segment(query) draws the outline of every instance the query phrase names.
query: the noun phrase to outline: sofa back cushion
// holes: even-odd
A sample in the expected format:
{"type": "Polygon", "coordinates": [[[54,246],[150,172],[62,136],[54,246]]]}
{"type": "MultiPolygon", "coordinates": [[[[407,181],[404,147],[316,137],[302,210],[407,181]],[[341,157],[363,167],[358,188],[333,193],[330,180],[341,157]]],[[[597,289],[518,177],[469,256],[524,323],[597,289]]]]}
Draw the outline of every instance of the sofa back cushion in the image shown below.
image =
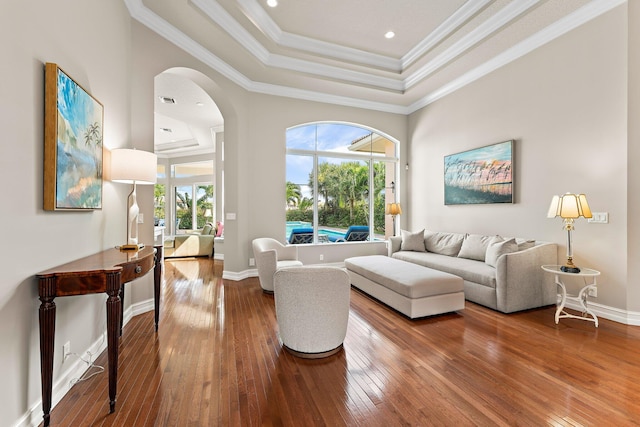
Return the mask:
{"type": "Polygon", "coordinates": [[[207,235],[211,234],[212,228],[213,230],[213,225],[210,223],[206,223],[201,232],[201,235],[207,235]]]}
{"type": "Polygon", "coordinates": [[[481,261],[485,261],[485,256],[488,245],[494,241],[495,236],[489,236],[474,234],[466,234],[462,243],[460,251],[457,256],[461,258],[464,258],[481,261]]]}
{"type": "Polygon", "coordinates": [[[518,249],[519,251],[531,248],[535,246],[536,242],[535,240],[529,240],[518,238],[516,238],[516,242],[518,245],[518,249]]]}
{"type": "Polygon", "coordinates": [[[425,240],[424,229],[413,233],[405,230],[401,230],[401,246],[400,250],[406,251],[426,252],[425,244],[425,240]]]}
{"type": "Polygon", "coordinates": [[[460,250],[464,238],[464,234],[455,233],[437,232],[425,231],[425,246],[427,251],[448,256],[457,256],[460,250]]]}

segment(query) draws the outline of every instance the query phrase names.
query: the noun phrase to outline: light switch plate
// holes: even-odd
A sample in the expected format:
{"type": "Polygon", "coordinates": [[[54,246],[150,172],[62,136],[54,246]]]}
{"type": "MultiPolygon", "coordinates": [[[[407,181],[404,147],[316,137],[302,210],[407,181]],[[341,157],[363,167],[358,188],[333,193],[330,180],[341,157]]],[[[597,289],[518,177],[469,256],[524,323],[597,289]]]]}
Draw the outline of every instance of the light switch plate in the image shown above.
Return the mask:
{"type": "Polygon", "coordinates": [[[597,223],[604,224],[608,223],[608,213],[606,212],[592,212],[592,218],[589,218],[588,221],[590,223],[597,223]]]}

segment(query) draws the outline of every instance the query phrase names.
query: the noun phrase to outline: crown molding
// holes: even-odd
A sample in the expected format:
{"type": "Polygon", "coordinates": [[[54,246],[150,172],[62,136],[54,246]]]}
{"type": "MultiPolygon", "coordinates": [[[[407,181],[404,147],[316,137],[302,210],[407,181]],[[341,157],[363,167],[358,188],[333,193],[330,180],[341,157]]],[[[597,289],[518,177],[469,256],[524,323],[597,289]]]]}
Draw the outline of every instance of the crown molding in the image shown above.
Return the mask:
{"type": "Polygon", "coordinates": [[[286,56],[272,54],[265,65],[309,74],[318,75],[335,80],[345,81],[351,83],[361,84],[371,86],[375,88],[401,92],[406,88],[402,80],[376,76],[366,73],[342,68],[298,59],[286,56]]]}
{"type": "MultiPolygon", "coordinates": [[[[306,73],[334,80],[346,81],[352,83],[363,84],[383,89],[400,91],[404,90],[404,83],[398,80],[379,76],[369,73],[350,70],[343,67],[339,67],[322,64],[318,62],[294,58],[289,56],[272,54],[243,27],[215,0],[192,0],[193,5],[198,8],[210,19],[221,27],[259,61],[265,66],[306,73]]],[[[324,44],[329,45],[326,51],[332,51],[338,49],[338,45],[333,45],[315,40],[314,45],[324,44]]],[[[300,45],[304,44],[304,38],[295,36],[301,41],[300,45]]],[[[271,29],[274,33],[283,33],[277,30],[271,29]]],[[[287,40],[291,39],[292,35],[288,36],[287,40]]]]}
{"type": "Polygon", "coordinates": [[[444,40],[458,28],[466,22],[493,0],[481,0],[474,2],[467,2],[463,5],[440,25],[430,34],[401,58],[401,67],[403,71],[435,46],[444,40]]]}
{"type": "MultiPolygon", "coordinates": [[[[410,114],[471,83],[499,68],[608,11],[628,1],[626,0],[595,0],[563,18],[481,65],[435,90],[407,106],[366,100],[358,98],[341,96],[255,81],[250,79],[144,6],[141,0],[124,0],[131,16],[150,29],[204,63],[247,91],[276,96],[286,97],[399,114],[410,114]]],[[[479,34],[483,34],[517,12],[520,8],[540,0],[527,0],[527,2],[511,7],[511,14],[504,14],[501,21],[495,22],[493,27],[489,26],[479,34]]],[[[350,79],[361,78],[359,83],[374,86],[362,73],[349,75],[350,79]]],[[[397,83],[392,79],[385,79],[387,85],[397,83]]],[[[463,44],[456,48],[461,49],[463,44]]]]}
{"type": "MultiPolygon", "coordinates": [[[[402,72],[402,65],[400,60],[390,57],[315,39],[283,31],[271,18],[256,0],[237,0],[245,14],[259,30],[277,44],[286,47],[323,56],[374,67],[397,73],[402,72]]],[[[201,4],[202,0],[196,1],[201,4]]]]}
{"type": "Polygon", "coordinates": [[[597,0],[586,5],[503,52],[483,64],[425,96],[407,107],[410,114],[463,87],[525,55],[551,41],[616,7],[627,2],[627,0],[597,0]]]}
{"type": "Polygon", "coordinates": [[[510,3],[461,39],[418,70],[406,78],[405,83],[407,89],[413,86],[423,80],[436,71],[475,46],[480,42],[493,34],[518,17],[523,13],[541,1],[539,0],[522,0],[522,1],[510,3]]]}

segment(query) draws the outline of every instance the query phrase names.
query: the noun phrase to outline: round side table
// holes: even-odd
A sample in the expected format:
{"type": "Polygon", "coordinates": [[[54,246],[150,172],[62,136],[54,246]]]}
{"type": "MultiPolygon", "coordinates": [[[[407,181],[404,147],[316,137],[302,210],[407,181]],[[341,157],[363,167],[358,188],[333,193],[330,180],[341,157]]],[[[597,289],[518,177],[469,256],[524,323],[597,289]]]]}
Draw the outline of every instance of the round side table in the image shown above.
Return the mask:
{"type": "Polygon", "coordinates": [[[543,265],[542,269],[547,272],[555,274],[555,282],[560,291],[559,295],[560,299],[557,304],[555,316],[555,323],[558,324],[561,318],[574,318],[594,322],[595,327],[598,327],[598,318],[587,306],[588,290],[597,288],[596,277],[600,275],[599,271],[582,267],[580,273],[571,273],[562,271],[560,265],[543,265]],[[562,282],[562,278],[567,277],[582,277],[586,284],[582,287],[577,295],[571,295],[567,294],[566,285],[562,282]],[[578,316],[568,313],[564,310],[567,300],[578,302],[582,308],[582,316],[578,316]],[[586,282],[591,277],[591,283],[586,282]]]}

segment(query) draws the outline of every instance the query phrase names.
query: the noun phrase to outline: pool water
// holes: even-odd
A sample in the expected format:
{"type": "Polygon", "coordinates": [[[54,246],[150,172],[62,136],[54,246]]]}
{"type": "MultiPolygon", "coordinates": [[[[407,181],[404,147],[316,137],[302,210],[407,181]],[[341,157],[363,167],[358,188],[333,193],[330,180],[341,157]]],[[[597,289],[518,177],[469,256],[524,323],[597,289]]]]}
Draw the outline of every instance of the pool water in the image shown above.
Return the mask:
{"type": "MultiPolygon", "coordinates": [[[[286,239],[288,240],[292,230],[298,228],[312,228],[312,224],[310,222],[296,221],[287,221],[286,226],[286,239]]],[[[338,238],[343,237],[346,230],[342,231],[337,231],[326,229],[321,228],[317,230],[319,235],[326,235],[332,237],[338,238]]]]}

